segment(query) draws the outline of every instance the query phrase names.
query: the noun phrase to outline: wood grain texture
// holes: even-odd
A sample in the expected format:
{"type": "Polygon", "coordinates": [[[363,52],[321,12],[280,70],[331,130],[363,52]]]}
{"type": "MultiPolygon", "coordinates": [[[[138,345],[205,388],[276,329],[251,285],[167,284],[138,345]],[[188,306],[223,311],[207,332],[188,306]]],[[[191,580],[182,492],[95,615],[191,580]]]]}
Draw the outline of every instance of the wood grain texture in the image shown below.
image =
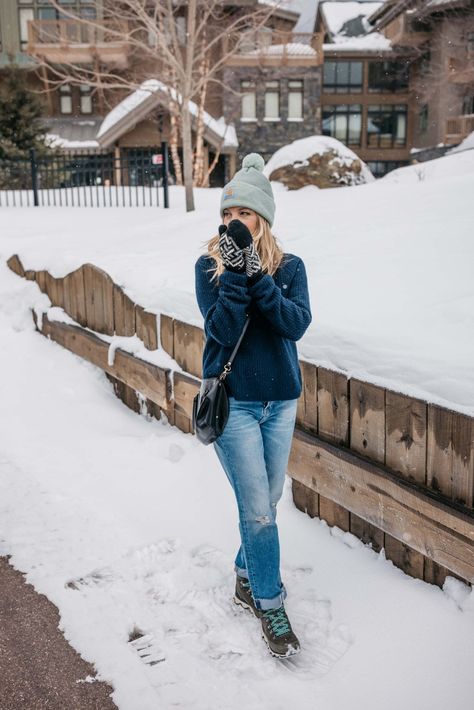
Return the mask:
{"type": "Polygon", "coordinates": [[[292,478],[292,493],[294,504],[298,509],[313,518],[319,516],[319,495],[310,488],[292,478]]]}
{"type": "Polygon", "coordinates": [[[354,379],[350,379],[350,448],[360,454],[378,463],[384,463],[385,459],[385,389],[354,379]]]}
{"type": "Polygon", "coordinates": [[[130,337],[134,335],[136,331],[135,316],[135,305],[127,295],[123,291],[121,287],[114,285],[113,294],[114,325],[116,335],[130,337]]]}
{"type": "Polygon", "coordinates": [[[394,565],[401,569],[407,574],[416,578],[423,579],[424,571],[424,556],[393,537],[385,532],[384,539],[385,556],[388,560],[392,561],[394,565]]]}
{"type": "Polygon", "coordinates": [[[343,375],[318,366],[317,371],[317,395],[318,417],[318,435],[322,438],[333,443],[349,446],[349,398],[348,379],[343,375]]]}
{"type": "Polygon", "coordinates": [[[319,495],[319,517],[327,522],[331,527],[335,526],[346,532],[350,531],[350,514],[347,509],[330,499],[322,495],[319,495]]]}
{"type": "Polygon", "coordinates": [[[446,504],[434,494],[368,461],[300,431],[295,431],[289,466],[290,475],[319,494],[334,501],[393,537],[451,570],[470,583],[474,582],[474,514],[446,504]]]}
{"type": "Polygon", "coordinates": [[[89,328],[97,332],[112,335],[114,334],[114,285],[112,279],[103,271],[92,264],[84,264],[82,267],[84,282],[86,313],[87,324],[89,328]]]}
{"type": "Polygon", "coordinates": [[[427,405],[423,401],[386,390],[386,465],[394,471],[407,478],[422,484],[426,483],[426,454],[427,432],[427,405]]]}
{"type": "Polygon", "coordinates": [[[192,418],[192,410],[193,400],[195,396],[199,391],[200,387],[200,382],[182,373],[174,373],[173,383],[174,395],[175,411],[185,415],[191,420],[192,418]]]}
{"type": "Polygon", "coordinates": [[[161,314],[160,319],[160,338],[161,346],[163,349],[170,357],[174,359],[174,337],[173,333],[174,325],[174,319],[169,316],[161,314]]]}
{"type": "Polygon", "coordinates": [[[363,543],[371,546],[374,551],[380,552],[384,546],[385,536],[383,531],[368,522],[354,513],[350,513],[350,532],[360,539],[363,543]]]}
{"type": "Polygon", "coordinates": [[[296,423],[302,429],[311,433],[317,433],[317,422],[318,418],[317,399],[317,366],[301,360],[299,363],[302,376],[302,391],[298,401],[296,423]]]}
{"type": "Polygon", "coordinates": [[[26,276],[25,275],[25,271],[21,261],[18,255],[14,254],[6,261],[7,265],[13,272],[22,277],[26,276]]]}
{"type": "Polygon", "coordinates": [[[136,305],[135,308],[136,330],[137,336],[141,339],[148,350],[156,350],[158,347],[158,329],[157,316],[156,314],[145,310],[142,306],[136,305]]]}
{"type": "Polygon", "coordinates": [[[67,275],[63,280],[64,286],[64,309],[68,315],[81,325],[86,327],[87,321],[85,294],[84,275],[82,267],[67,275]]]}
{"type": "Polygon", "coordinates": [[[116,351],[114,365],[108,365],[108,345],[93,334],[83,330],[78,327],[62,323],[50,322],[44,315],[42,333],[54,340],[76,354],[91,362],[130,387],[156,403],[164,410],[168,410],[171,397],[170,371],[148,363],[120,350],[116,351]]]}
{"type": "Polygon", "coordinates": [[[173,342],[174,358],[184,371],[199,378],[202,378],[202,358],[205,340],[203,330],[197,326],[193,326],[175,319],[173,326],[173,342]]]}
{"type": "Polygon", "coordinates": [[[57,278],[53,277],[46,271],[45,288],[46,292],[51,301],[52,305],[60,308],[64,308],[64,287],[63,278],[57,278]]]}

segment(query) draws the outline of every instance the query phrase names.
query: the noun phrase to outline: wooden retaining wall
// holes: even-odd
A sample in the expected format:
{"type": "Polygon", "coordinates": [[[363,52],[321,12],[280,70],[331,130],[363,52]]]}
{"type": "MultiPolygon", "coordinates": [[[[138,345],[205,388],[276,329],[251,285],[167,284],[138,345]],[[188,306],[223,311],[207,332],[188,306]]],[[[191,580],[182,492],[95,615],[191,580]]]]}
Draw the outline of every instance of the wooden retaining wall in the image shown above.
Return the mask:
{"type": "MultiPolygon", "coordinates": [[[[301,361],[304,389],[298,404],[297,423],[289,465],[295,505],[312,517],[317,516],[371,544],[376,551],[384,548],[386,557],[410,575],[441,586],[448,572],[472,583],[474,579],[474,420],[470,417],[301,361]]],[[[192,432],[191,415],[193,397],[199,388],[204,337],[202,329],[164,315],[159,316],[132,302],[105,272],[88,263],[63,278],[55,279],[46,271],[25,271],[16,254],[7,263],[20,276],[36,281],[54,305],[63,308],[80,326],[43,320],[42,333],[102,368],[113,383],[116,394],[135,411],[145,411],[158,418],[165,413],[169,421],[185,432],[192,432]],[[101,334],[132,336],[135,332],[149,350],[155,350],[159,343],[186,373],[172,372],[117,350],[113,367],[107,363],[108,344],[83,327],[101,334]]]]}

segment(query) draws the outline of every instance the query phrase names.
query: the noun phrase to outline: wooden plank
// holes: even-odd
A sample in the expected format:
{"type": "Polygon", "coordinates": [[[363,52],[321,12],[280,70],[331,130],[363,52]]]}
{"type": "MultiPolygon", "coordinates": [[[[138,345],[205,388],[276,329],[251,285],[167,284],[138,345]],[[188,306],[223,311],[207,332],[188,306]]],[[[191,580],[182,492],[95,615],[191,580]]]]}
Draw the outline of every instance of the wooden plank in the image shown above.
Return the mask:
{"type": "Polygon", "coordinates": [[[424,579],[424,557],[421,553],[414,550],[390,535],[386,532],[384,545],[386,558],[394,563],[394,565],[401,569],[407,574],[415,578],[424,579]]]}
{"type": "Polygon", "coordinates": [[[440,587],[443,586],[447,576],[451,574],[449,570],[444,567],[439,565],[429,558],[425,557],[424,560],[424,572],[423,579],[428,583],[434,584],[440,587]]]}
{"type": "Polygon", "coordinates": [[[26,276],[25,275],[25,271],[20,259],[18,255],[14,253],[7,261],[7,265],[13,272],[22,277],[26,276]]]}
{"type": "Polygon", "coordinates": [[[176,411],[187,416],[191,421],[192,415],[192,410],[193,400],[195,396],[199,391],[200,387],[200,382],[184,374],[175,372],[173,378],[174,399],[175,411],[176,411]]]}
{"type": "Polygon", "coordinates": [[[59,278],[55,278],[50,275],[49,272],[46,272],[46,283],[45,281],[46,292],[51,301],[52,305],[57,307],[64,308],[64,288],[63,279],[59,278]]]}
{"type": "Polygon", "coordinates": [[[197,377],[202,378],[202,357],[205,339],[203,330],[197,326],[193,326],[175,319],[173,330],[173,342],[174,358],[184,371],[197,377]]]}
{"type": "Polygon", "coordinates": [[[324,496],[320,495],[319,498],[319,517],[327,522],[331,527],[335,526],[346,532],[350,531],[350,514],[347,509],[324,496]]]}
{"type": "Polygon", "coordinates": [[[42,332],[71,351],[98,366],[105,371],[134,389],[153,401],[165,410],[169,409],[171,397],[171,390],[170,371],[151,364],[118,349],[115,354],[115,360],[113,365],[108,365],[108,344],[100,340],[97,336],[78,327],[62,323],[50,322],[44,315],[42,332]]]}
{"type": "MultiPolygon", "coordinates": [[[[385,463],[389,468],[406,478],[424,485],[426,480],[426,451],[427,405],[423,402],[394,392],[386,391],[385,402],[385,438],[386,454],[385,463]]],[[[407,574],[423,579],[424,569],[424,558],[422,554],[411,549],[406,545],[387,534],[384,543],[386,557],[407,574]]]]}
{"type": "Polygon", "coordinates": [[[376,462],[384,463],[385,459],[385,390],[377,386],[354,379],[350,380],[350,448],[360,454],[376,462]]]}
{"type": "Polygon", "coordinates": [[[318,435],[329,442],[349,446],[349,411],[348,380],[343,374],[330,371],[321,367],[317,367],[317,395],[318,417],[318,435]]]}
{"type": "Polygon", "coordinates": [[[457,502],[472,508],[474,505],[474,420],[470,417],[457,413],[453,417],[453,423],[451,443],[452,447],[452,465],[453,469],[452,480],[452,491],[453,499],[457,502]]]}
{"type": "Polygon", "coordinates": [[[178,428],[184,433],[192,433],[192,423],[190,419],[184,414],[180,412],[175,409],[174,416],[174,425],[178,428]]]}
{"type": "Polygon", "coordinates": [[[383,531],[372,525],[360,517],[353,513],[350,513],[350,532],[360,539],[365,544],[370,545],[375,552],[380,552],[384,545],[385,536],[383,531]]]}
{"type": "Polygon", "coordinates": [[[87,326],[84,278],[83,268],[82,267],[67,275],[63,280],[64,290],[64,309],[69,316],[83,326],[87,326]]]}
{"type": "Polygon", "coordinates": [[[24,275],[25,279],[32,281],[35,281],[36,277],[36,271],[32,270],[25,270],[25,274],[24,275]]]}
{"type": "Polygon", "coordinates": [[[314,491],[298,481],[293,479],[292,482],[292,495],[295,506],[301,511],[313,518],[319,516],[319,496],[314,491]]]}
{"type": "Polygon", "coordinates": [[[423,401],[386,390],[386,465],[394,471],[409,479],[413,480],[421,484],[426,484],[426,450],[427,428],[427,405],[423,401]]]}
{"type": "Polygon", "coordinates": [[[427,485],[434,490],[439,491],[449,497],[453,495],[452,476],[452,437],[454,413],[441,407],[429,404],[428,409],[427,460],[427,485]]]}
{"type": "Polygon", "coordinates": [[[85,300],[87,325],[91,329],[98,332],[110,335],[114,335],[114,321],[113,308],[114,300],[113,295],[114,285],[112,279],[103,271],[92,264],[84,264],[82,268],[84,278],[85,300]]]}
{"type": "Polygon", "coordinates": [[[454,504],[448,505],[436,494],[348,451],[337,448],[328,443],[297,430],[294,436],[289,465],[290,475],[319,494],[334,501],[412,548],[451,570],[470,583],[474,582],[474,513],[454,504]]]}
{"type": "Polygon", "coordinates": [[[298,402],[296,422],[299,427],[306,431],[317,434],[317,418],[318,414],[317,403],[317,367],[310,363],[300,360],[299,364],[302,376],[302,392],[298,402]]]}
{"type": "Polygon", "coordinates": [[[113,301],[114,319],[115,333],[120,336],[124,336],[129,337],[134,335],[136,331],[135,318],[135,305],[127,295],[123,291],[120,287],[114,284],[113,293],[113,301]]]}
{"type": "Polygon", "coordinates": [[[145,310],[142,306],[136,305],[135,307],[136,329],[137,336],[142,340],[146,348],[150,350],[156,350],[158,347],[158,333],[157,316],[156,314],[145,310]]]}
{"type": "Polygon", "coordinates": [[[160,319],[160,338],[161,346],[165,352],[173,358],[174,358],[174,337],[173,333],[174,323],[174,319],[169,316],[161,314],[160,319]]]}
{"type": "Polygon", "coordinates": [[[40,289],[43,293],[46,293],[46,276],[47,272],[43,270],[39,271],[36,271],[36,274],[35,279],[40,289]]]}

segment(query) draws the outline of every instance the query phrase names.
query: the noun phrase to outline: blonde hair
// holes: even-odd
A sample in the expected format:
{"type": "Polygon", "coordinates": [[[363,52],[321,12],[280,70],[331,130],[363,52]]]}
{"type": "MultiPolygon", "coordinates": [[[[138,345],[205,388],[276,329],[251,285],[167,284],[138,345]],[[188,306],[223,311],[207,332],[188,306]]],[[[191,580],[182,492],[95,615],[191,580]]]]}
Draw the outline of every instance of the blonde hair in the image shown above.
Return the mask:
{"type": "MultiPolygon", "coordinates": [[[[257,225],[253,235],[254,244],[262,262],[262,270],[266,273],[273,275],[280,265],[284,254],[281,248],[272,232],[268,221],[256,213],[257,225]]],[[[219,250],[219,242],[220,236],[216,235],[207,242],[207,254],[215,260],[216,264],[210,271],[213,272],[211,280],[218,279],[225,269],[219,250]]]]}

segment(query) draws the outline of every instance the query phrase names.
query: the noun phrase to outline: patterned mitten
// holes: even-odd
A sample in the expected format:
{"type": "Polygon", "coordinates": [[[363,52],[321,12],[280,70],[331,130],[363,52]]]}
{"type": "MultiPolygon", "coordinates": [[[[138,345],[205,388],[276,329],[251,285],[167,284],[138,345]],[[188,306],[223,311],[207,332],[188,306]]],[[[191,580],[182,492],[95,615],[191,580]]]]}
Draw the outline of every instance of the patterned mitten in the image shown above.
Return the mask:
{"type": "Polygon", "coordinates": [[[231,235],[229,235],[228,230],[225,225],[219,225],[219,232],[220,237],[219,242],[219,250],[223,263],[227,270],[239,273],[245,273],[245,261],[242,249],[238,247],[231,235]]]}
{"type": "Polygon", "coordinates": [[[244,248],[243,251],[245,262],[245,269],[246,273],[249,278],[249,283],[256,283],[263,274],[261,260],[254,243],[249,246],[244,248]]]}

